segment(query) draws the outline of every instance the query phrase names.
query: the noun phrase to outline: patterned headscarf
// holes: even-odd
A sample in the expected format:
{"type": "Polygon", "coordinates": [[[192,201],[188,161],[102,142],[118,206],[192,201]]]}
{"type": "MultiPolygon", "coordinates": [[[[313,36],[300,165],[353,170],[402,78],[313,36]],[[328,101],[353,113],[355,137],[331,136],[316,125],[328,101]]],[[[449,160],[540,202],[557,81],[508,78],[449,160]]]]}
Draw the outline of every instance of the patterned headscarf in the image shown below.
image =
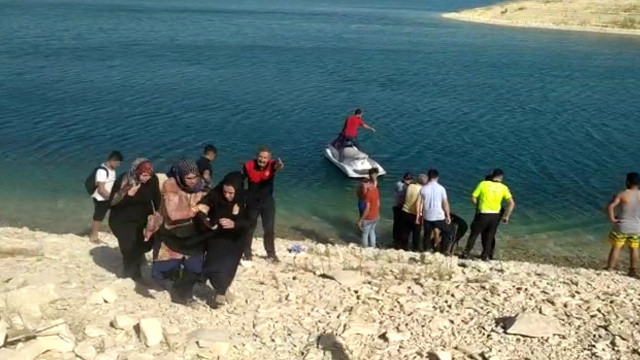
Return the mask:
{"type": "Polygon", "coordinates": [[[179,187],[184,191],[188,193],[192,193],[199,192],[204,190],[204,182],[200,176],[195,186],[191,187],[186,186],[185,177],[190,174],[194,174],[199,176],[198,168],[196,162],[190,159],[186,159],[182,158],[173,167],[172,171],[170,172],[172,177],[175,179],[179,187]]]}
{"type": "Polygon", "coordinates": [[[145,158],[136,158],[132,163],[128,172],[128,177],[138,182],[140,175],[144,174],[148,174],[152,175],[154,171],[153,167],[149,159],[145,158]]]}

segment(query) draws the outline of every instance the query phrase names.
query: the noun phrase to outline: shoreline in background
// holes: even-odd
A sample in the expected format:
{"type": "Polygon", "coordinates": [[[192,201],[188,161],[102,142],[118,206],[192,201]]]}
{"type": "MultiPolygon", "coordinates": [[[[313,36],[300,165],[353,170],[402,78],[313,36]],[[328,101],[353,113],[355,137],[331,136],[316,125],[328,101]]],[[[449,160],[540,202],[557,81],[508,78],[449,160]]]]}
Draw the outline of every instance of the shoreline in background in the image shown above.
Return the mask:
{"type": "Polygon", "coordinates": [[[613,3],[593,0],[529,0],[525,1],[508,2],[482,7],[441,14],[441,17],[454,20],[502,26],[585,32],[640,36],[640,0],[630,0],[613,3]]]}
{"type": "MultiPolygon", "coordinates": [[[[533,239],[526,235],[513,235],[505,236],[498,232],[497,257],[499,261],[512,261],[554,266],[599,270],[604,267],[609,249],[608,244],[604,241],[592,245],[593,249],[585,250],[584,247],[576,248],[572,245],[567,245],[567,251],[560,251],[556,248],[548,248],[545,238],[556,238],[562,236],[544,237],[533,239]],[[539,242],[539,246],[531,247],[531,241],[539,242]],[[572,248],[576,251],[569,252],[572,248]]],[[[278,239],[285,239],[289,241],[304,241],[327,245],[346,246],[353,244],[359,245],[359,237],[355,231],[351,234],[347,234],[343,231],[337,230],[338,237],[323,232],[317,229],[308,228],[301,225],[276,223],[276,235],[278,239]]],[[[51,234],[53,236],[75,236],[86,237],[88,243],[89,229],[79,232],[53,232],[45,229],[33,228],[26,226],[17,226],[5,223],[0,223],[0,229],[10,229],[51,234]]],[[[391,249],[391,229],[389,228],[378,235],[383,239],[381,250],[391,249]]],[[[459,242],[457,253],[461,251],[467,241],[468,233],[459,242]]],[[[254,238],[260,238],[255,243],[262,244],[262,231],[260,225],[254,238]]],[[[622,256],[620,260],[620,267],[628,266],[628,256],[622,256]]],[[[104,224],[99,232],[111,235],[111,230],[104,224]]],[[[476,243],[476,253],[480,247],[481,242],[479,238],[476,243]]],[[[406,253],[415,253],[410,251],[406,253]]]]}

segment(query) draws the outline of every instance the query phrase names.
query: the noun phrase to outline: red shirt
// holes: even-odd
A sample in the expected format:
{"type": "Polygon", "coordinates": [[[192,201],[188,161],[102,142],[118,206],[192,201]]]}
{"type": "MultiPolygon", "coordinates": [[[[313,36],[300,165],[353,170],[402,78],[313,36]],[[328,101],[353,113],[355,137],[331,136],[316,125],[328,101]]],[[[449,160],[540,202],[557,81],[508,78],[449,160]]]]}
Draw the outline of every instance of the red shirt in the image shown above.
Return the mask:
{"type": "Polygon", "coordinates": [[[251,200],[258,200],[267,198],[273,194],[273,186],[276,173],[275,167],[276,161],[271,159],[263,169],[259,169],[255,160],[252,160],[245,163],[243,171],[245,176],[248,180],[248,198],[251,200]]]}
{"type": "Polygon", "coordinates": [[[379,218],[380,214],[380,200],[379,189],[376,187],[370,187],[364,195],[364,199],[365,203],[369,204],[369,211],[366,217],[364,217],[364,220],[374,220],[379,218]]]}
{"type": "Polygon", "coordinates": [[[343,134],[344,136],[354,138],[357,136],[358,127],[365,125],[363,121],[361,117],[362,116],[354,115],[347,118],[344,129],[343,134]]]}

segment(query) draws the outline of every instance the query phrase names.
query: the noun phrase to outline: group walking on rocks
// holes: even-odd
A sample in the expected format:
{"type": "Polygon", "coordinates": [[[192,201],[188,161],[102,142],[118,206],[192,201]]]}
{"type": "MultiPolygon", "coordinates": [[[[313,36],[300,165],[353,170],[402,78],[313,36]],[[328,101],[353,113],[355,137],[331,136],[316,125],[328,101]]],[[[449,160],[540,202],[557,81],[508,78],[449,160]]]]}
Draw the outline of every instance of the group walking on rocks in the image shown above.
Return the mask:
{"type": "MultiPolygon", "coordinates": [[[[241,171],[231,171],[214,187],[212,163],[217,158],[217,148],[207,144],[201,158],[196,161],[184,158],[176,162],[165,175],[156,173],[152,162],[145,158],[135,159],[126,173],[116,177],[116,171],[123,159],[121,152],[113,151],[104,163],[94,169],[84,184],[95,202],[90,242],[99,243],[97,232],[110,209],[108,224],[118,241],[123,263],[123,276],[140,281],[146,252],[152,251],[153,259],[151,274],[155,286],[170,290],[172,300],[178,303],[189,303],[193,298],[193,290],[196,283],[208,280],[217,293],[211,304],[216,307],[227,303],[227,291],[235,276],[239,265],[251,267],[253,256],[251,247],[258,219],[262,221],[264,247],[268,261],[275,263],[280,261],[276,253],[275,238],[276,203],[274,197],[275,175],[285,167],[281,159],[272,159],[272,151],[266,147],[259,148],[255,159],[246,162],[241,171]]],[[[515,206],[514,198],[508,186],[504,184],[505,171],[497,167],[479,183],[470,196],[476,212],[470,226],[452,211],[446,188],[440,184],[440,172],[433,168],[415,178],[407,172],[396,185],[393,202],[393,248],[408,251],[433,251],[452,256],[468,228],[470,232],[460,258],[469,259],[479,236],[482,244],[481,260],[489,261],[495,258],[497,228],[501,222],[508,223],[515,206]]],[[[614,227],[609,237],[612,246],[607,269],[614,270],[622,247],[628,245],[630,249],[630,275],[636,276],[640,230],[640,176],[636,173],[628,173],[626,181],[627,190],[617,194],[608,206],[608,216],[614,227]]],[[[380,192],[378,188],[379,168],[372,167],[357,189],[359,215],[356,224],[360,231],[362,247],[379,247],[376,231],[380,216],[380,192]]],[[[372,128],[362,121],[362,113],[358,110],[344,124],[350,132],[344,139],[355,141],[358,127],[372,128]]]]}
{"type": "Polygon", "coordinates": [[[213,174],[211,164],[217,156],[217,148],[208,144],[204,150],[204,156],[198,160],[182,159],[176,162],[166,174],[157,174],[150,160],[145,158],[134,159],[128,172],[116,178],[115,173],[123,158],[120,152],[114,151],[102,165],[94,170],[87,182],[95,204],[93,231],[89,240],[98,244],[97,229],[110,208],[109,226],[118,241],[123,263],[123,276],[138,281],[142,279],[141,269],[147,252],[152,251],[153,259],[151,274],[156,287],[169,290],[173,302],[186,304],[193,300],[193,288],[200,281],[209,281],[216,293],[211,305],[218,308],[227,302],[227,291],[233,280],[243,256],[247,267],[252,265],[251,243],[260,216],[264,230],[264,244],[268,260],[275,263],[280,262],[275,250],[275,204],[273,193],[275,176],[284,166],[283,161],[271,159],[271,150],[265,147],[259,148],[256,158],[245,163],[242,171],[229,172],[215,187],[212,182],[213,174]],[[249,185],[245,189],[245,178],[249,185]]]}

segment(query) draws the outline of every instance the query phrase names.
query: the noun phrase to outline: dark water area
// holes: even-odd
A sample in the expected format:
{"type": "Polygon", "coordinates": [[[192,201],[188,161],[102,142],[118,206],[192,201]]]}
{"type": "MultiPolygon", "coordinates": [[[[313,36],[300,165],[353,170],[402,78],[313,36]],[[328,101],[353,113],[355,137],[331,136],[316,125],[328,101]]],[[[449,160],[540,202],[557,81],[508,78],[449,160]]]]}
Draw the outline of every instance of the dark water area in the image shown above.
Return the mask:
{"type": "Polygon", "coordinates": [[[626,172],[640,170],[638,155],[640,80],[640,37],[493,27],[441,19],[439,13],[487,4],[483,1],[273,1],[9,1],[1,0],[0,13],[0,223],[59,232],[82,232],[88,227],[92,205],[82,186],[85,177],[113,148],[123,151],[127,163],[138,155],[151,158],[159,169],[166,169],[175,158],[199,155],[203,144],[214,143],[220,151],[214,174],[219,178],[253,156],[258,144],[269,145],[287,164],[277,180],[278,236],[333,241],[356,240],[355,182],[348,179],[322,156],[323,146],[339,132],[344,116],[357,107],[364,108],[365,120],[379,131],[360,134],[360,144],[390,173],[380,182],[384,210],[380,238],[390,241],[392,186],[405,171],[420,173],[433,166],[439,169],[454,211],[471,221],[473,209],[468,197],[478,181],[494,167],[502,167],[518,205],[509,225],[501,227],[500,241],[506,258],[565,258],[576,263],[604,256],[608,227],[602,207],[622,185],[626,172]]]}

